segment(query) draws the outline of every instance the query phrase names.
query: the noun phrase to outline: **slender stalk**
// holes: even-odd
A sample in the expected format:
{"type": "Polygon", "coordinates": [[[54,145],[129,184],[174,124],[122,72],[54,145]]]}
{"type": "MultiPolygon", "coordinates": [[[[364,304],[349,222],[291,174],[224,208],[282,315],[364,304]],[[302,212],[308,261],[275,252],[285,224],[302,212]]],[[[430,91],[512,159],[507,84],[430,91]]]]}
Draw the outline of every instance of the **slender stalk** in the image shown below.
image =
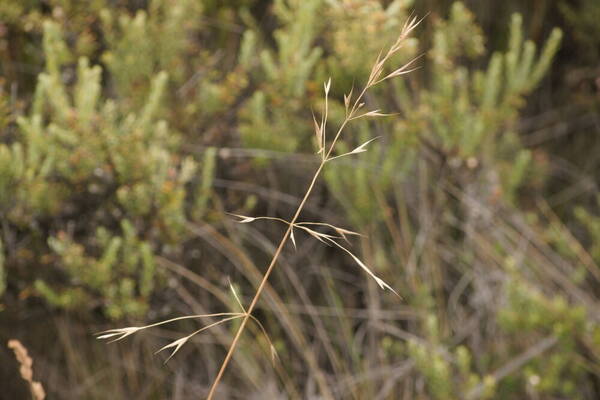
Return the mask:
{"type": "Polygon", "coordinates": [[[287,228],[260,283],[254,296],[231,343],[228,351],[217,375],[210,389],[207,400],[212,400],[214,394],[231,359],[240,338],[246,326],[268,280],[286,243],[297,220],[313,190],[316,183],[325,165],[330,159],[336,144],[342,132],[359,107],[360,101],[370,86],[366,86],[359,95],[337,131],[326,153],[323,151],[323,157],[301,202],[289,223],[287,228]]]}
{"type": "Polygon", "coordinates": [[[303,198],[287,228],[281,241],[275,252],[267,270],[264,275],[250,304],[231,344],[225,358],[208,394],[207,400],[211,400],[219,384],[233,354],[238,342],[255,307],[270,276],[285,245],[289,237],[294,224],[297,220],[307,201],[324,166],[328,158],[322,160],[303,198]]]}

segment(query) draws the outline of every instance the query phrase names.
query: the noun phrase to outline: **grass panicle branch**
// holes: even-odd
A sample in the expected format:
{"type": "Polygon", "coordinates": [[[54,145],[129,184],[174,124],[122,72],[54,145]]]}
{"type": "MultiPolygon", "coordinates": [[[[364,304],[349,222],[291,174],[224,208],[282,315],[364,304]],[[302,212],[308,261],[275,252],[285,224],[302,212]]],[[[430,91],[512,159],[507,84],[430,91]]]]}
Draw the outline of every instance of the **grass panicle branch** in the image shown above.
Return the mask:
{"type": "MultiPolygon", "coordinates": [[[[260,283],[222,363],[219,371],[210,389],[207,399],[212,399],[231,359],[241,336],[246,326],[283,249],[290,237],[295,245],[295,239],[292,235],[294,227],[306,230],[310,234],[319,240],[325,242],[329,241],[349,254],[367,273],[373,277],[381,288],[386,288],[397,294],[389,285],[375,275],[358,257],[335,241],[335,237],[317,232],[306,227],[306,223],[296,223],[325,165],[336,157],[332,156],[337,143],[348,123],[355,118],[358,111],[364,105],[363,98],[369,89],[389,78],[402,75],[401,71],[407,71],[408,65],[401,67],[382,79],[384,67],[391,57],[401,49],[406,39],[421,21],[414,16],[404,26],[398,38],[383,57],[379,56],[371,71],[368,82],[352,103],[352,90],[344,99],[347,112],[345,117],[328,147],[326,136],[326,124],[328,113],[328,97],[331,85],[331,78],[324,84],[325,98],[325,104],[321,124],[317,125],[315,119],[315,129],[319,147],[317,153],[322,155],[321,162],[317,168],[310,183],[283,236],[260,283]]],[[[347,155],[360,153],[371,140],[369,140],[347,155]]],[[[334,229],[342,236],[351,231],[334,229]]],[[[376,110],[370,116],[380,116],[376,110]]],[[[414,60],[409,62],[410,65],[414,60]]]]}

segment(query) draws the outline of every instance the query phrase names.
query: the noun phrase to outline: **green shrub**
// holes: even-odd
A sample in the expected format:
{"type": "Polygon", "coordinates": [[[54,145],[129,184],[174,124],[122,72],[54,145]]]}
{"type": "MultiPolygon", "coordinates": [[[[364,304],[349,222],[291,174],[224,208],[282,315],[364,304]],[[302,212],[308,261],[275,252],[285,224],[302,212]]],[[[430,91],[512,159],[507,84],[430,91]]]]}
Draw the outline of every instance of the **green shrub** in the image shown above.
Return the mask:
{"type": "Polygon", "coordinates": [[[44,48],[47,55],[46,71],[40,75],[30,116],[18,118],[19,138],[13,144],[0,146],[3,196],[1,206],[10,223],[24,230],[52,221],[45,246],[43,237],[33,231],[40,260],[47,253],[52,256],[55,265],[66,275],[64,283],[55,285],[41,280],[36,281],[37,290],[54,305],[71,308],[99,304],[115,319],[128,314],[143,315],[156,280],[155,253],[170,245],[176,245],[185,235],[187,185],[197,169],[197,164],[191,157],[182,157],[179,152],[179,137],[160,116],[161,104],[168,77],[165,72],[159,72],[152,77],[146,99],[134,113],[113,99],[103,99],[101,91],[101,66],[90,66],[87,58],[80,58],[77,65],[76,82],[69,86],[63,82],[61,71],[72,57],[62,38],[58,25],[47,21],[44,31],[44,48]]]}

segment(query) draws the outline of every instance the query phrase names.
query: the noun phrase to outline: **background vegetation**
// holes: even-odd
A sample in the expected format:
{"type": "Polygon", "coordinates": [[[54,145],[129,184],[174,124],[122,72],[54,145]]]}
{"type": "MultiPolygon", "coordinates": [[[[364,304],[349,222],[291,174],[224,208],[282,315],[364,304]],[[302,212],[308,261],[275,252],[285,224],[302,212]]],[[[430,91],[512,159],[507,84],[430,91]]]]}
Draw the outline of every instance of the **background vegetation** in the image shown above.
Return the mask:
{"type": "MultiPolygon", "coordinates": [[[[322,83],[331,75],[330,124],[344,119],[343,93],[363,84],[379,51],[393,41],[410,14],[429,15],[397,58],[397,65],[423,53],[419,70],[379,88],[367,100],[369,106],[399,115],[351,125],[342,147],[350,148],[378,135],[367,152],[329,168],[301,219],[325,221],[366,235],[352,241],[353,250],[403,296],[400,301],[356,269],[352,259],[305,236],[297,237],[298,249],[287,248],[256,313],[280,354],[278,363],[270,364],[268,344],[258,329],[246,334],[220,389],[221,398],[428,399],[592,399],[600,398],[600,113],[600,4],[595,0],[476,1],[278,0],[205,1],[139,0],[5,0],[0,2],[0,340],[20,339],[34,360],[34,379],[42,383],[50,399],[203,398],[237,326],[223,325],[193,339],[167,364],[153,351],[199,327],[199,322],[184,322],[143,333],[111,346],[93,340],[92,333],[113,327],[149,323],[182,315],[231,311],[237,305],[228,287],[229,278],[247,303],[284,228],[266,221],[238,226],[226,212],[289,218],[317,165],[311,110],[322,110],[322,83]]],[[[29,389],[20,376],[10,348],[0,349],[0,386],[9,398],[26,398],[29,389]]]]}

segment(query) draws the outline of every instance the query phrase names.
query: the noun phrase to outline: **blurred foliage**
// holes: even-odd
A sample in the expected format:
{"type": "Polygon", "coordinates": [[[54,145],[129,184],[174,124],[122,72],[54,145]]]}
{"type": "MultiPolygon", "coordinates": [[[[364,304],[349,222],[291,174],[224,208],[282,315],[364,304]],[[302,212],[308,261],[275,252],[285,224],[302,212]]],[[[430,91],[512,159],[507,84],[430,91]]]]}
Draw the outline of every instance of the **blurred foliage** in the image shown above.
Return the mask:
{"type": "Polygon", "coordinates": [[[583,57],[592,62],[597,62],[600,55],[600,50],[598,45],[600,44],[600,27],[597,22],[600,17],[600,4],[592,0],[578,0],[580,1],[570,2],[564,1],[560,2],[559,9],[567,21],[572,26],[575,41],[581,48],[583,57]]]}
{"type": "Polygon", "coordinates": [[[482,54],[484,39],[470,12],[459,2],[452,7],[449,21],[434,21],[433,46],[430,52],[428,86],[414,93],[401,81],[396,85],[397,99],[404,117],[389,129],[392,135],[386,135],[383,143],[371,152],[371,160],[365,165],[373,165],[376,159],[383,159],[377,182],[362,168],[341,168],[328,170],[328,181],[349,213],[361,224],[384,215],[373,215],[381,207],[370,199],[374,184],[379,192],[387,192],[402,175],[410,172],[410,166],[414,164],[415,148],[421,145],[428,146],[439,154],[450,156],[449,165],[474,169],[482,164],[494,166],[501,182],[499,189],[511,201],[528,173],[533,169],[531,152],[520,145],[518,135],[512,129],[523,101],[522,97],[534,88],[543,76],[557,50],[562,34],[555,29],[538,58],[535,43],[523,40],[520,14],[515,14],[512,19],[509,51],[493,54],[486,69],[471,71],[465,67],[457,64],[457,60],[470,59],[482,54]]]}
{"type": "Polygon", "coordinates": [[[264,48],[259,51],[257,33],[251,30],[245,32],[242,43],[241,61],[250,68],[253,74],[260,76],[262,86],[253,93],[246,106],[241,109],[240,133],[245,146],[288,151],[295,150],[301,137],[308,137],[312,130],[312,125],[307,123],[304,116],[298,114],[305,109],[305,97],[307,84],[316,64],[321,59],[322,48],[314,46],[320,19],[321,0],[295,1],[288,2],[281,0],[274,3],[274,12],[279,18],[281,26],[273,34],[277,49],[264,48]],[[298,127],[293,132],[289,132],[288,126],[298,127]],[[251,60],[252,54],[258,54],[258,59],[251,60]],[[256,68],[251,67],[256,63],[256,68]]]}
{"type": "MultiPolygon", "coordinates": [[[[511,385],[520,384],[526,386],[533,376],[537,376],[540,380],[534,380],[537,391],[541,393],[554,393],[571,398],[583,398],[577,391],[578,387],[586,381],[585,369],[578,361],[578,357],[575,350],[577,338],[586,335],[586,310],[582,307],[570,307],[565,298],[560,295],[548,296],[543,294],[536,288],[526,284],[514,272],[507,284],[507,304],[501,309],[498,317],[500,326],[510,333],[517,334],[521,332],[535,332],[555,335],[559,341],[559,351],[550,352],[542,359],[531,362],[526,368],[522,376],[514,377],[503,384],[505,394],[509,391],[511,385]]],[[[594,330],[600,329],[596,324],[594,330]]]]}
{"type": "MultiPolygon", "coordinates": [[[[303,398],[332,391],[336,398],[425,399],[597,398],[600,351],[598,292],[600,281],[600,205],[598,201],[597,92],[600,6],[595,0],[517,2],[377,0],[112,1],[0,1],[0,318],[51,309],[53,316],[69,315],[87,334],[107,320],[148,321],[180,314],[218,312],[232,304],[225,279],[232,274],[238,292],[250,295],[272,242],[279,240],[279,227],[235,228],[224,217],[224,211],[290,217],[286,203],[301,195],[311,170],[302,162],[313,158],[313,113],[318,120],[323,106],[322,83],[332,76],[328,129],[334,130],[344,117],[343,94],[362,87],[379,52],[392,42],[415,8],[430,13],[391,64],[397,66],[415,59],[416,71],[375,89],[366,99],[366,107],[399,115],[354,123],[337,147],[339,155],[376,136],[367,153],[334,161],[325,170],[325,181],[307,214],[366,234],[354,242],[367,263],[404,296],[402,302],[380,293],[346,258],[298,238],[298,252],[288,254],[281,267],[286,278],[276,277],[260,317],[280,353],[281,364],[267,368],[261,346],[241,345],[239,371],[231,371],[230,386],[273,399],[281,390],[281,398],[303,398]],[[592,183],[577,192],[583,178],[592,183]]],[[[172,397],[182,384],[191,398],[210,370],[204,359],[179,365],[177,379],[169,371],[139,368],[123,374],[114,366],[105,374],[118,399],[138,396],[145,381],[144,398],[172,397]]],[[[68,380],[49,387],[56,398],[74,398],[60,389],[87,381],[104,361],[104,351],[80,357],[67,350],[68,380]]],[[[85,398],[105,398],[107,392],[84,388],[85,398]]],[[[45,364],[58,367],[65,359],[48,355],[45,364]]],[[[210,350],[206,359],[221,359],[221,350],[210,350]]],[[[144,361],[147,347],[135,353],[144,361]]]]}

